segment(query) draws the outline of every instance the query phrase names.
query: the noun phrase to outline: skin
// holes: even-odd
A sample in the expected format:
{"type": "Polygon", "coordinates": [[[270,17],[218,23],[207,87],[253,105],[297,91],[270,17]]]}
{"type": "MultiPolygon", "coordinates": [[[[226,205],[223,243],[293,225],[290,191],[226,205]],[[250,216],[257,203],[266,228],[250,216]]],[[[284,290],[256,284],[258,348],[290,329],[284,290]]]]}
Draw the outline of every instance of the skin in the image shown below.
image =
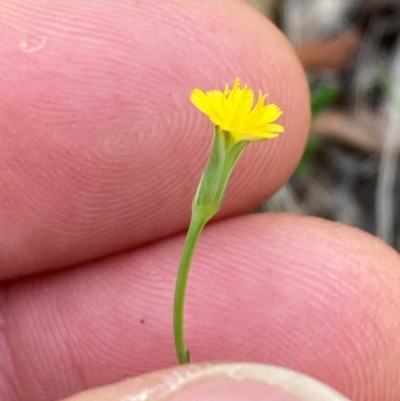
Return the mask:
{"type": "MultiPolygon", "coordinates": [[[[289,177],[301,156],[309,126],[308,92],[304,74],[291,47],[275,27],[250,8],[234,0],[86,1],[10,1],[0,1],[0,75],[2,95],[0,99],[0,267],[0,400],[55,401],[75,393],[174,365],[176,361],[173,345],[171,314],[175,275],[190,214],[190,204],[211,144],[211,124],[187,100],[194,85],[205,90],[222,87],[239,76],[253,88],[260,88],[285,111],[281,121],[287,131],[278,139],[250,146],[236,169],[225,205],[217,220],[206,229],[195,257],[189,283],[186,316],[187,341],[195,360],[253,361],[281,365],[322,380],[355,401],[395,401],[400,389],[397,373],[400,368],[400,259],[397,253],[377,239],[352,228],[314,218],[278,214],[239,216],[273,194],[289,177]]],[[[109,391],[118,393],[118,384],[109,391]]]]}

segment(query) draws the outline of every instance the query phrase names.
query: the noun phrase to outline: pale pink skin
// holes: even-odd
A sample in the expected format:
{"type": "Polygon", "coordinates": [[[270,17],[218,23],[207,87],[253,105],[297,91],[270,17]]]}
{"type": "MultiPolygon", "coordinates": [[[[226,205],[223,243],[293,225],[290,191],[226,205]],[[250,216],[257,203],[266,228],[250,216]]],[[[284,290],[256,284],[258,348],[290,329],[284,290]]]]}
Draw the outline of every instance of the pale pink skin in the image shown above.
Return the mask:
{"type": "Polygon", "coordinates": [[[171,316],[174,283],[184,235],[190,216],[190,204],[211,144],[211,126],[206,117],[191,105],[188,97],[194,85],[208,91],[240,76],[243,82],[270,94],[269,100],[285,110],[280,122],[287,130],[279,139],[251,145],[238,165],[220,220],[206,229],[195,258],[189,282],[186,319],[187,341],[196,362],[213,359],[272,363],[295,369],[320,379],[356,401],[396,401],[400,390],[400,259],[397,253],[375,238],[351,228],[312,218],[276,214],[235,217],[274,193],[289,178],[303,151],[309,124],[307,83],[291,48],[275,27],[243,4],[230,0],[122,0],[20,1],[0,1],[0,263],[1,269],[0,400],[55,401],[81,390],[113,382],[175,364],[171,316]]]}

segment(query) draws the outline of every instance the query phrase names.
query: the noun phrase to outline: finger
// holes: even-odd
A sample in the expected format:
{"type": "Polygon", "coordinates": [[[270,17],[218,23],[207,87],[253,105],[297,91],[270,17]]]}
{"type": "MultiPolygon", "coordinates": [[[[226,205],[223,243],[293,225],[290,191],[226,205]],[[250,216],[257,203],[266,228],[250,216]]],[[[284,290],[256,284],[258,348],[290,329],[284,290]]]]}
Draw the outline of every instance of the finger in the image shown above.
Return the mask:
{"type": "MultiPolygon", "coordinates": [[[[397,253],[377,239],[355,229],[316,219],[279,214],[248,216],[210,225],[205,232],[194,260],[189,281],[185,318],[187,344],[195,361],[216,360],[255,361],[284,366],[304,373],[325,382],[354,401],[393,401],[392,394],[399,394],[400,346],[398,340],[400,333],[400,259],[397,253]]],[[[184,238],[177,236],[158,244],[67,271],[18,283],[11,282],[3,291],[4,335],[8,340],[1,348],[7,358],[2,358],[8,376],[3,377],[7,397],[42,401],[60,399],[81,390],[106,384],[176,364],[172,333],[172,302],[176,268],[184,238]]]]}
{"type": "Polygon", "coordinates": [[[270,93],[269,101],[277,103],[285,111],[281,121],[287,130],[281,138],[250,148],[238,167],[223,215],[238,213],[258,204],[286,181],[300,157],[307,133],[308,117],[308,96],[304,75],[288,43],[274,26],[244,4],[230,0],[206,0],[191,2],[185,0],[139,1],[93,1],[45,2],[37,0],[26,2],[14,0],[0,3],[0,71],[2,94],[0,101],[0,132],[2,145],[0,152],[0,277],[6,278],[72,264],[145,243],[184,229],[188,223],[191,201],[211,144],[212,129],[210,121],[190,104],[189,95],[194,86],[205,89],[220,88],[238,76],[252,87],[270,93]]]}
{"type": "Polygon", "coordinates": [[[239,401],[243,400],[254,401],[349,401],[323,384],[298,373],[277,367],[257,364],[225,364],[209,365],[188,365],[157,372],[98,389],[90,390],[72,397],[64,401],[105,401],[134,400],[145,396],[147,400],[165,400],[174,401],[189,400],[196,401],[223,400],[239,401]]]}

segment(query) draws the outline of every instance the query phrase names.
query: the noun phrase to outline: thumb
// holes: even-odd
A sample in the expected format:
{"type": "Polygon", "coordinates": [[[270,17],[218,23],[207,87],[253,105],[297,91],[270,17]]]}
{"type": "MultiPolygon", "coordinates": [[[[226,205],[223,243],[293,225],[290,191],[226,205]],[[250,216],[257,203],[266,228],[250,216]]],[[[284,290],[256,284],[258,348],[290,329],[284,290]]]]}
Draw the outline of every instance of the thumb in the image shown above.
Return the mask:
{"type": "Polygon", "coordinates": [[[349,400],[324,384],[302,374],[284,368],[259,364],[241,363],[234,363],[230,364],[217,364],[185,365],[152,373],[100,388],[88,390],[64,400],[65,401],[139,401],[223,401],[227,400],[234,401],[321,401],[349,401],[349,400]]]}

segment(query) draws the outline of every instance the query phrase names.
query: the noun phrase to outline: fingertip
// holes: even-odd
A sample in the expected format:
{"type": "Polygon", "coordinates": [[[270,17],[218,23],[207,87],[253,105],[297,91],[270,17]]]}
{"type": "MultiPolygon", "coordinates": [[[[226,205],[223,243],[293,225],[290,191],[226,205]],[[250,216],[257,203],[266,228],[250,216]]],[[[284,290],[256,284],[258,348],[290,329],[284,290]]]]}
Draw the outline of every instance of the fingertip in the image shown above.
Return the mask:
{"type": "Polygon", "coordinates": [[[307,84],[303,72],[291,47],[281,33],[263,17],[241,2],[232,0],[190,2],[181,0],[145,1],[71,1],[67,3],[34,1],[28,3],[15,0],[0,4],[1,37],[0,55],[5,61],[0,67],[0,74],[4,76],[0,106],[0,127],[3,152],[0,189],[0,215],[2,219],[0,250],[1,278],[8,278],[78,263],[153,241],[185,229],[189,219],[191,200],[205,163],[212,138],[212,125],[189,101],[192,88],[212,89],[221,88],[237,76],[254,89],[269,93],[269,100],[283,108],[282,122],[286,131],[280,138],[250,146],[235,173],[221,217],[240,213],[259,204],[273,193],[288,179],[301,155],[306,140],[309,117],[307,84]]]}
{"type": "Polygon", "coordinates": [[[245,363],[189,365],[152,373],[98,389],[89,390],[83,393],[70,397],[63,401],[88,401],[92,400],[103,401],[137,400],[154,401],[184,401],[189,399],[193,401],[245,401],[349,401],[331,388],[317,381],[299,373],[275,366],[245,363]]]}
{"type": "MultiPolygon", "coordinates": [[[[188,347],[196,361],[218,360],[255,361],[284,366],[304,373],[330,385],[354,401],[391,401],[400,390],[398,378],[400,355],[400,257],[395,251],[376,238],[353,228],[315,218],[278,214],[246,216],[208,225],[202,235],[191,269],[185,308],[185,333],[188,347]]],[[[3,298],[8,301],[4,308],[6,326],[14,329],[6,343],[21,378],[20,385],[15,387],[24,394],[29,390],[40,395],[42,379],[54,384],[45,391],[55,399],[87,387],[98,386],[119,380],[127,374],[136,375],[175,364],[171,317],[176,270],[184,239],[182,234],[134,251],[112,256],[74,269],[10,285],[3,298]],[[61,381],[72,361],[77,368],[61,381]],[[25,358],[27,354],[36,356],[27,367],[25,358]]]]}

